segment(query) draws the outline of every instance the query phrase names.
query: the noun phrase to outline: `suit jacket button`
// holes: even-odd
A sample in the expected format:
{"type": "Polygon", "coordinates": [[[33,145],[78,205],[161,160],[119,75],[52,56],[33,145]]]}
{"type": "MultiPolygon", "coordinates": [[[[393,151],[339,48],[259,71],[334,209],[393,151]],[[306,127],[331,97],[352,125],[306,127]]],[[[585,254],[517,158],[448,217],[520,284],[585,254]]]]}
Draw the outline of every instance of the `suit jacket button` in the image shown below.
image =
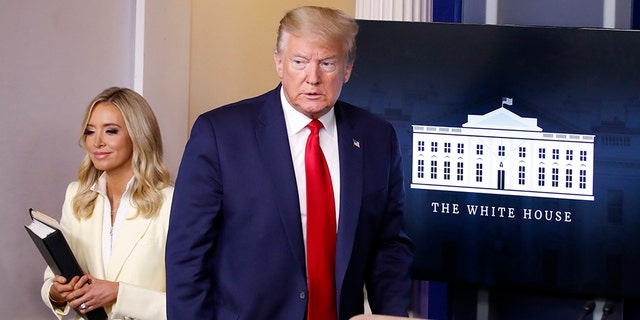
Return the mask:
{"type": "Polygon", "coordinates": [[[306,293],[303,291],[302,290],[299,294],[299,298],[304,300],[305,298],[306,300],[306,293]]]}

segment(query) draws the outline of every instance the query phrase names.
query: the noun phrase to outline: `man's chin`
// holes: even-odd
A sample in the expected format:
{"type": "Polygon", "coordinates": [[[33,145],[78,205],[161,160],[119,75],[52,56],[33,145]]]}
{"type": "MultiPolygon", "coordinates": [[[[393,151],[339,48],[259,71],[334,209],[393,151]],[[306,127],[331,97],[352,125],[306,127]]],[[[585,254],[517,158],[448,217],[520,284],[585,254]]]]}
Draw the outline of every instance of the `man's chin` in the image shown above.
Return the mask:
{"type": "Polygon", "coordinates": [[[298,111],[312,118],[317,118],[327,113],[331,108],[331,106],[327,106],[327,104],[325,103],[321,103],[313,102],[315,103],[310,103],[306,103],[300,104],[298,108],[296,108],[298,111]]]}

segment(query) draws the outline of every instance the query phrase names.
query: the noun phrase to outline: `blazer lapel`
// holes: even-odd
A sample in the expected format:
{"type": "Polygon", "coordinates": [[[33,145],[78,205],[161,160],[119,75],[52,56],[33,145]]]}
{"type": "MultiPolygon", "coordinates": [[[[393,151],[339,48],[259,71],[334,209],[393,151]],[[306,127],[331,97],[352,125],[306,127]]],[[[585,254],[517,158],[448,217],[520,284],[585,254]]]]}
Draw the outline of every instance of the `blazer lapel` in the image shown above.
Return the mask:
{"type": "MultiPolygon", "coordinates": [[[[102,196],[97,196],[94,206],[94,210],[92,214],[83,225],[80,232],[83,238],[88,239],[90,244],[85,246],[85,250],[82,258],[85,260],[87,270],[92,276],[103,279],[105,277],[105,273],[102,256],[102,240],[103,212],[104,201],[102,196]]],[[[82,257],[78,257],[79,260],[82,257]]]]}
{"type": "Polygon", "coordinates": [[[340,210],[337,239],[336,260],[336,282],[337,288],[341,288],[352,253],[355,235],[358,223],[362,195],[363,155],[361,148],[367,147],[360,144],[361,140],[359,134],[354,131],[352,121],[340,106],[340,102],[336,102],[335,112],[338,136],[338,145],[340,157],[340,210]]]}
{"type": "Polygon", "coordinates": [[[150,224],[152,219],[147,219],[139,218],[131,219],[135,213],[135,209],[131,208],[127,213],[125,219],[122,224],[115,242],[114,243],[110,259],[107,268],[105,271],[107,280],[114,281],[118,279],[124,263],[147,230],[150,224]]]}
{"type": "Polygon", "coordinates": [[[278,198],[278,211],[292,251],[301,272],[306,275],[305,262],[305,254],[301,224],[301,218],[295,174],[292,162],[285,121],[280,99],[280,85],[269,94],[259,116],[259,120],[256,129],[256,139],[265,168],[271,168],[268,173],[278,198]]]}

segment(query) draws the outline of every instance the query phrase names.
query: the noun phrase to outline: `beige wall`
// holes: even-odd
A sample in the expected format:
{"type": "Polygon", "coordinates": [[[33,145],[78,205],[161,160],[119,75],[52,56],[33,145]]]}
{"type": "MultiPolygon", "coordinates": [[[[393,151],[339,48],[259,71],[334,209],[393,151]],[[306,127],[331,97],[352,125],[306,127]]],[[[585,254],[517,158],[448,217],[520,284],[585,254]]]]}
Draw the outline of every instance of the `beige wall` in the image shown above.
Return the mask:
{"type": "Polygon", "coordinates": [[[351,16],[355,16],[355,0],[317,0],[312,3],[298,0],[285,0],[273,1],[251,0],[220,1],[192,0],[191,35],[189,128],[198,115],[212,108],[239,100],[257,95],[275,87],[279,81],[275,73],[273,58],[273,51],[275,47],[276,33],[279,21],[286,11],[295,7],[308,4],[332,7],[343,10],[351,16]]]}
{"type": "Polygon", "coordinates": [[[145,19],[142,93],[152,106],[157,117],[161,130],[164,149],[164,160],[171,172],[172,178],[176,177],[188,132],[189,77],[190,27],[191,1],[175,0],[146,0],[145,5],[145,19]]]}

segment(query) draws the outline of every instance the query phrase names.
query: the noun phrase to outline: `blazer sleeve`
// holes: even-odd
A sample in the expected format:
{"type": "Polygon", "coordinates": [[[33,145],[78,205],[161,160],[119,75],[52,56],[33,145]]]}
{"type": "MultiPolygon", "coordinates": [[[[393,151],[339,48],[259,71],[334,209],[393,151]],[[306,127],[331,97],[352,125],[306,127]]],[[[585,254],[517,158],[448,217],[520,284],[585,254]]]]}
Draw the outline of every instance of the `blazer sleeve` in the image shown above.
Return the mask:
{"type": "Polygon", "coordinates": [[[193,125],[191,135],[184,152],[176,181],[166,246],[167,298],[167,318],[172,319],[205,319],[212,316],[215,304],[211,297],[212,285],[212,253],[216,244],[218,230],[216,224],[222,203],[222,189],[217,147],[216,133],[210,120],[205,116],[200,116],[193,125]]]}
{"type": "Polygon", "coordinates": [[[166,297],[165,293],[141,287],[124,282],[119,282],[118,301],[112,306],[110,317],[116,319],[128,317],[135,319],[166,319],[166,297]]]}
{"type": "Polygon", "coordinates": [[[413,261],[413,244],[404,231],[404,182],[400,151],[395,131],[391,129],[390,140],[390,164],[389,168],[388,189],[385,212],[375,247],[373,259],[368,276],[366,288],[371,309],[375,313],[391,315],[406,316],[410,307],[411,285],[410,267],[413,261]]]}
{"type": "Polygon", "coordinates": [[[64,308],[60,309],[54,307],[51,302],[49,298],[49,292],[52,285],[53,281],[54,274],[48,266],[44,273],[44,281],[43,285],[41,289],[41,296],[42,300],[47,308],[49,308],[58,319],[62,319],[64,316],[68,315],[71,309],[68,303],[64,308]]]}

